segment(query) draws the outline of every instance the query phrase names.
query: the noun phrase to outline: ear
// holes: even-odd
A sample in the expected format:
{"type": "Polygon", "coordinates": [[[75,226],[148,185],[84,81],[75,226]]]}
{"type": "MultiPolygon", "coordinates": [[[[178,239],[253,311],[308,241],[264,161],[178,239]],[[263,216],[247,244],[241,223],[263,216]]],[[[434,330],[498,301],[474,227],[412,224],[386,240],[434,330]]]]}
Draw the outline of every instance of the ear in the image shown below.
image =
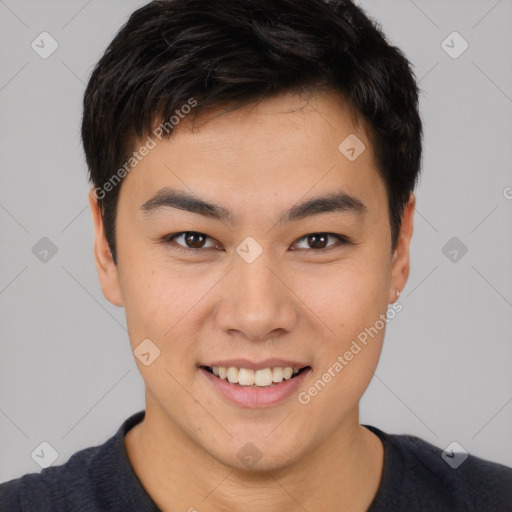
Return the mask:
{"type": "Polygon", "coordinates": [[[89,202],[93,221],[95,237],[94,244],[94,254],[98,276],[104,296],[108,301],[117,306],[123,306],[122,296],[120,287],[118,269],[114,261],[107,241],[105,235],[103,220],[100,207],[93,187],[89,194],[89,202]]]}
{"type": "Polygon", "coordinates": [[[397,291],[401,292],[407,281],[410,270],[410,266],[409,247],[413,232],[413,219],[415,204],[415,196],[411,192],[409,200],[404,209],[400,231],[397,242],[392,261],[392,272],[391,287],[389,293],[389,303],[395,302],[398,298],[397,291]]]}

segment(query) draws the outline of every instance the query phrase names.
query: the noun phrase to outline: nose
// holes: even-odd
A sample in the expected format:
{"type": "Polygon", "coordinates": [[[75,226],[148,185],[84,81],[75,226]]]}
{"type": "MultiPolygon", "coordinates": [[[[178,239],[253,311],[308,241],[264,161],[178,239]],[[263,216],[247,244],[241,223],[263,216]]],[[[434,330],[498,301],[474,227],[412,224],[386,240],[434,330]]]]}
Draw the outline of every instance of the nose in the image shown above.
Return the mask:
{"type": "Polygon", "coordinates": [[[252,341],[263,341],[293,330],[298,321],[299,301],[288,283],[287,272],[264,251],[255,261],[249,263],[240,258],[235,258],[232,269],[223,281],[222,299],[216,310],[216,319],[217,327],[228,334],[245,338],[252,341]]]}

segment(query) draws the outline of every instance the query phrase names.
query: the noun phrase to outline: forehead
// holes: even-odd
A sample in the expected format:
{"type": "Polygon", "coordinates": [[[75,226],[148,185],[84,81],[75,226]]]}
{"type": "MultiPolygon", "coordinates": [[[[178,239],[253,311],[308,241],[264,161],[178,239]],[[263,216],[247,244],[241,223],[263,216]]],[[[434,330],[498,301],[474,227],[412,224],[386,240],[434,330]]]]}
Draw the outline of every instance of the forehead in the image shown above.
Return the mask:
{"type": "Polygon", "coordinates": [[[226,113],[221,109],[206,111],[196,118],[184,116],[169,139],[159,140],[154,135],[150,135],[156,144],[125,179],[122,195],[129,198],[131,203],[141,205],[163,187],[179,188],[219,203],[219,199],[239,210],[245,205],[261,208],[262,201],[276,203],[294,203],[308,195],[318,195],[341,189],[353,196],[370,199],[373,204],[377,204],[381,195],[385,193],[385,187],[375,164],[373,149],[363,121],[334,92],[323,92],[306,97],[290,94],[281,95],[226,113]]]}

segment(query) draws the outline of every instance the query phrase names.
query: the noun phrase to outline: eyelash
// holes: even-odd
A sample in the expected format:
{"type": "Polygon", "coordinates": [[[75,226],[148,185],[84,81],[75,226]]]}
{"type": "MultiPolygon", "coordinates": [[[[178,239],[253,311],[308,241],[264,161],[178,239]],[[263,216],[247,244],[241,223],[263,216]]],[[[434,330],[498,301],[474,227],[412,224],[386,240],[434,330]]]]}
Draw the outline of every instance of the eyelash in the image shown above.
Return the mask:
{"type": "MultiPolygon", "coordinates": [[[[172,234],[165,236],[162,240],[163,243],[173,245],[173,250],[189,254],[192,253],[197,253],[212,249],[216,249],[216,247],[199,248],[197,249],[184,247],[177,243],[172,239],[188,234],[193,234],[200,235],[212,240],[214,239],[203,233],[192,231],[185,231],[172,234]]],[[[334,248],[344,245],[353,245],[353,243],[345,236],[327,232],[315,232],[313,233],[309,233],[298,239],[296,243],[303,241],[309,236],[314,235],[325,235],[336,238],[339,243],[322,249],[297,249],[297,251],[304,251],[318,253],[322,254],[330,251],[334,248]]]]}

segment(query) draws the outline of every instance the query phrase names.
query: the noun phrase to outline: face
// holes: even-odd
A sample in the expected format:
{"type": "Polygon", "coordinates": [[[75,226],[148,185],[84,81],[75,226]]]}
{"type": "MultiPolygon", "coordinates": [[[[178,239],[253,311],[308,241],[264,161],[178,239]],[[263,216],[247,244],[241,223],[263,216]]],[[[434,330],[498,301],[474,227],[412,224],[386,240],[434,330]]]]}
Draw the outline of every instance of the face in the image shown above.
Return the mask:
{"type": "Polygon", "coordinates": [[[192,131],[185,117],[170,140],[160,141],[124,180],[120,192],[116,225],[118,265],[113,264],[104,236],[96,202],[90,195],[96,231],[95,255],[103,292],[110,301],[125,308],[131,346],[136,353],[142,341],[147,365],[135,359],[146,385],[146,419],[157,418],[168,432],[176,432],[221,463],[240,468],[248,465],[246,455],[262,454],[258,467],[271,470],[289,465],[312,453],[330,438],[349,432],[358,424],[358,402],[369,383],[381,353],[387,307],[395,301],[409,274],[408,247],[412,229],[413,196],[407,207],[397,248],[392,253],[386,187],[376,168],[372,147],[362,124],[356,125],[351,114],[334,93],[316,94],[307,101],[293,94],[284,95],[217,117],[203,116],[192,131]],[[356,136],[367,148],[358,156],[347,147],[338,148],[349,135],[356,136]]]}

